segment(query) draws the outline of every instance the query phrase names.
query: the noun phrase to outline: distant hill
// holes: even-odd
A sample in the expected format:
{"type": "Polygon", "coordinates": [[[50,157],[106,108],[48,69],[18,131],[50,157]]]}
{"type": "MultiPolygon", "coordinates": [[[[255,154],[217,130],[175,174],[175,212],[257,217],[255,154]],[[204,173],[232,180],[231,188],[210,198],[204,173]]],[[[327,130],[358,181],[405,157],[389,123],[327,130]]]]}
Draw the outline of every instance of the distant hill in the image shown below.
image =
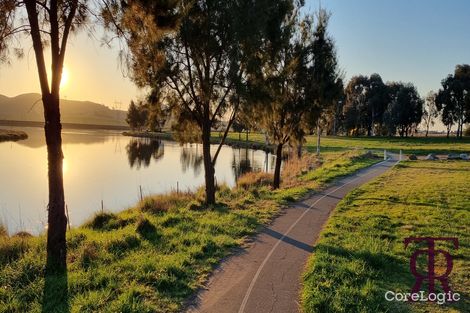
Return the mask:
{"type": "MultiPolygon", "coordinates": [[[[98,125],[121,126],[128,126],[125,121],[126,115],[126,111],[111,109],[104,105],[87,101],[78,101],[61,99],[61,123],[98,125]]],[[[43,107],[40,94],[30,93],[21,95],[14,97],[7,97],[0,94],[0,120],[15,121],[40,122],[44,122],[43,107]]]]}

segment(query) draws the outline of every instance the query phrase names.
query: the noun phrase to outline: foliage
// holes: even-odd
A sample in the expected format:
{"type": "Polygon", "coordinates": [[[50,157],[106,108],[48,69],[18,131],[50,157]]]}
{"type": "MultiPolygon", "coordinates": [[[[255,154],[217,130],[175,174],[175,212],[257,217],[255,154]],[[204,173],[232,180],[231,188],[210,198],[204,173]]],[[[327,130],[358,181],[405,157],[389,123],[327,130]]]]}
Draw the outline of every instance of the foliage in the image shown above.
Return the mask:
{"type": "Polygon", "coordinates": [[[400,83],[389,83],[388,88],[391,102],[388,105],[384,115],[385,126],[389,136],[394,135],[397,129],[401,137],[406,137],[416,131],[418,125],[421,121],[423,114],[423,101],[420,97],[415,86],[410,83],[406,84],[400,83]]]}
{"type": "Polygon", "coordinates": [[[427,95],[425,101],[425,106],[423,114],[423,121],[426,131],[425,136],[427,137],[428,136],[429,128],[435,124],[435,120],[439,115],[439,111],[436,104],[436,98],[437,94],[432,91],[430,91],[427,95]]]}
{"type": "Polygon", "coordinates": [[[383,116],[389,102],[389,97],[387,87],[383,82],[380,74],[373,74],[369,77],[365,76],[354,76],[349,82],[345,89],[344,120],[344,127],[346,132],[356,135],[363,134],[370,136],[380,132],[383,124],[383,116]]]}
{"type": "Polygon", "coordinates": [[[133,131],[136,130],[140,131],[145,127],[147,122],[148,110],[146,105],[141,101],[140,100],[137,104],[132,100],[129,106],[127,114],[126,121],[133,131]]]}
{"type": "Polygon", "coordinates": [[[323,231],[304,273],[304,285],[302,295],[302,304],[304,312],[465,312],[468,305],[468,299],[449,305],[437,305],[430,303],[399,303],[386,301],[384,295],[386,291],[410,292],[415,279],[409,271],[409,258],[414,249],[405,249],[403,242],[406,237],[415,236],[459,237],[459,250],[449,250],[454,256],[454,268],[450,277],[453,290],[463,295],[469,293],[469,278],[467,274],[470,268],[469,247],[470,233],[465,231],[470,222],[469,201],[467,194],[467,178],[470,168],[468,162],[448,162],[444,161],[432,162],[415,161],[403,163],[372,182],[353,191],[338,205],[323,231]]]}
{"type": "Polygon", "coordinates": [[[439,111],[441,111],[442,121],[447,127],[448,136],[453,125],[457,123],[457,137],[462,139],[463,129],[463,125],[470,120],[470,65],[466,64],[457,65],[453,75],[450,75],[442,81],[442,89],[440,89],[436,97],[436,105],[439,111]]]}
{"type": "Polygon", "coordinates": [[[194,136],[198,134],[203,146],[204,166],[206,173],[206,202],[215,203],[214,166],[226,135],[224,135],[214,156],[210,152],[210,131],[220,125],[223,118],[229,117],[225,127],[228,131],[237,113],[245,87],[244,83],[248,70],[255,63],[260,39],[265,35],[265,28],[272,22],[270,14],[278,5],[269,1],[228,1],[214,0],[192,1],[134,1],[124,4],[112,0],[104,9],[104,16],[108,27],[126,39],[129,50],[128,64],[136,85],[149,87],[151,91],[149,97],[160,110],[170,112],[176,124],[172,129],[180,134],[176,137],[183,142],[194,141],[194,136]],[[179,25],[170,35],[160,31],[158,26],[161,21],[167,22],[171,26],[179,25]],[[161,19],[162,12],[169,12],[161,19]],[[266,12],[260,16],[259,12],[266,12]]]}

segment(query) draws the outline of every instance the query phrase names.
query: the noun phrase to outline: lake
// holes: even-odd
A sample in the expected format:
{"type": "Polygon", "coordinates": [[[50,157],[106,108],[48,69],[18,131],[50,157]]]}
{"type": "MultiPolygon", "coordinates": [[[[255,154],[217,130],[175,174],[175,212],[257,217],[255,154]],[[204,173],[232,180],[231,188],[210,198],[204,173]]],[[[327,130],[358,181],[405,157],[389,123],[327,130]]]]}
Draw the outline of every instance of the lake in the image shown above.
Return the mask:
{"type": "MultiPolygon", "coordinates": [[[[115,131],[79,130],[67,130],[63,131],[64,172],[65,196],[72,226],[81,225],[103,206],[105,211],[118,212],[134,205],[139,201],[141,191],[144,196],[176,190],[194,190],[204,184],[204,168],[202,158],[202,146],[198,144],[187,144],[182,146],[175,142],[126,137],[115,131]]],[[[28,133],[29,138],[20,142],[0,142],[0,223],[6,225],[10,234],[23,230],[37,235],[45,230],[47,218],[48,189],[47,184],[47,152],[42,128],[27,128],[3,127],[11,129],[22,130],[28,133]]],[[[248,171],[273,171],[276,156],[259,150],[242,149],[225,146],[221,150],[215,169],[217,182],[235,186],[238,175],[248,171]]],[[[218,146],[212,146],[214,152],[218,146]]]]}

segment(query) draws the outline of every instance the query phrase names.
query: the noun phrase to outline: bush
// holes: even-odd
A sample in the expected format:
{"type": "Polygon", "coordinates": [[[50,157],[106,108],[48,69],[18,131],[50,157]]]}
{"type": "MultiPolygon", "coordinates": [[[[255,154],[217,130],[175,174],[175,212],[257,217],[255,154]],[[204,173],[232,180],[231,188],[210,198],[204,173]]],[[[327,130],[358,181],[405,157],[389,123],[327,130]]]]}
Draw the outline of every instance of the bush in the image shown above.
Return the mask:
{"type": "Polygon", "coordinates": [[[171,192],[171,193],[149,197],[145,198],[140,204],[141,211],[155,214],[168,211],[173,208],[183,207],[192,199],[192,194],[188,192],[171,192]]]}
{"type": "Polygon", "coordinates": [[[255,187],[270,186],[273,180],[273,175],[268,173],[262,172],[250,172],[243,175],[238,178],[237,185],[239,188],[248,189],[255,187]]]}

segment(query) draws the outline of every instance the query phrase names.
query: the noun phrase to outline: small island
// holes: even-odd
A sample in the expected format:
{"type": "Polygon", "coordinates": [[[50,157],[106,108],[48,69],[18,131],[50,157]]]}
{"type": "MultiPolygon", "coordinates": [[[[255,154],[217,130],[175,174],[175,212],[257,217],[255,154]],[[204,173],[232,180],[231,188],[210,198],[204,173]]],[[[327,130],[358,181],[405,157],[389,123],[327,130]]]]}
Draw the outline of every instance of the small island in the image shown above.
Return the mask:
{"type": "Polygon", "coordinates": [[[7,141],[14,141],[23,140],[28,138],[28,136],[25,132],[21,131],[17,131],[4,129],[0,129],[0,142],[7,141]]]}

